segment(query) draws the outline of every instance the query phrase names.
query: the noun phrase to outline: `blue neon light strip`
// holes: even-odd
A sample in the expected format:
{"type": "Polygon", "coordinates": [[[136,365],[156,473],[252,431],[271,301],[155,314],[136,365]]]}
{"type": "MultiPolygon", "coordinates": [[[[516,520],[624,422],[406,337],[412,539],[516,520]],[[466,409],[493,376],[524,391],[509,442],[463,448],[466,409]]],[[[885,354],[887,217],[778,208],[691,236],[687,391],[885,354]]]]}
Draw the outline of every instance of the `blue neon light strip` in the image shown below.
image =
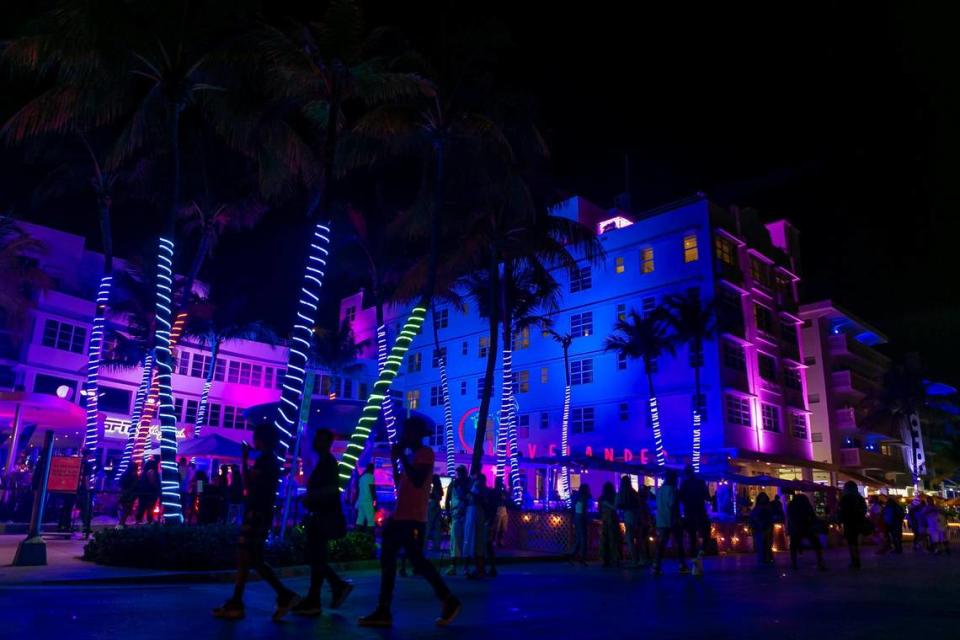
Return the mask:
{"type": "Polygon", "coordinates": [[[149,353],[143,359],[141,381],[138,387],[133,411],[122,458],[117,473],[118,477],[123,475],[130,463],[134,450],[134,446],[153,374],[153,359],[149,353]]]}
{"type": "Polygon", "coordinates": [[[182,522],[179,485],[179,472],[177,466],[176,416],[174,412],[172,389],[171,339],[173,295],[173,275],[172,262],[174,251],[174,240],[161,237],[158,246],[158,267],[156,288],[155,335],[159,409],[161,469],[161,501],[164,522],[182,522]]]}
{"type": "MultiPolygon", "coordinates": [[[[99,371],[102,354],[103,341],[105,324],[105,317],[113,279],[111,275],[104,275],[101,279],[96,299],[95,313],[89,341],[87,376],[85,385],[86,397],[86,429],[83,447],[85,458],[89,461],[95,452],[98,442],[98,410],[99,388],[99,371]]],[[[95,464],[88,469],[91,482],[96,468],[95,464]]]]}

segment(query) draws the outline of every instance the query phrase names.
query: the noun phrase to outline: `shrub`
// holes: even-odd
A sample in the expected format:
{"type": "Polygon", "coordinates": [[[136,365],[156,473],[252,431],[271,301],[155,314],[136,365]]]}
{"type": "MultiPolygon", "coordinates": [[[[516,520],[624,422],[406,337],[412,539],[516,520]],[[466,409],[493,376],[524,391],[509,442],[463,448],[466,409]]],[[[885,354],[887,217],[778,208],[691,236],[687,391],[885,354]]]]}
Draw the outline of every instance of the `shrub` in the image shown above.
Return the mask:
{"type": "MultiPolygon", "coordinates": [[[[236,547],[239,530],[236,526],[220,525],[191,526],[154,524],[145,526],[97,531],[85,546],[83,559],[100,564],[170,570],[209,570],[234,568],[236,560],[236,547]]],[[[279,566],[305,564],[306,535],[302,527],[295,527],[285,540],[269,542],[266,556],[270,563],[279,566]]],[[[331,560],[339,562],[374,559],[376,546],[373,538],[370,534],[351,532],[344,539],[331,542],[331,560]]]]}

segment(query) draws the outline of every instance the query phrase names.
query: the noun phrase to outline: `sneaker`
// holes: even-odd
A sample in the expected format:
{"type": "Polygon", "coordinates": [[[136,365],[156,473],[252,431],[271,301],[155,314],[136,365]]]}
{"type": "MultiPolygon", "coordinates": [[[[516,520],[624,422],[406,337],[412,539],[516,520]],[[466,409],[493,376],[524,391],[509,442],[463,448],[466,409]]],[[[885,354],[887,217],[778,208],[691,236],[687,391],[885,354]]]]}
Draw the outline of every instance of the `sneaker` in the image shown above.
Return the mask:
{"type": "Polygon", "coordinates": [[[354,585],[348,582],[344,582],[337,588],[333,590],[333,594],[330,606],[331,609],[338,609],[347,599],[354,589],[354,585]]]}
{"type": "Polygon", "coordinates": [[[322,612],[322,606],[319,597],[316,598],[308,596],[292,607],[291,612],[295,615],[307,617],[314,617],[320,615],[322,612]]]}
{"type": "Polygon", "coordinates": [[[225,602],[222,606],[215,608],[212,612],[213,616],[222,619],[237,620],[245,617],[245,611],[243,603],[231,599],[225,602]]]}
{"type": "Polygon", "coordinates": [[[378,607],[375,611],[368,615],[358,619],[358,625],[364,627],[392,627],[392,615],[389,609],[378,607]]]}
{"type": "Polygon", "coordinates": [[[452,595],[448,595],[443,602],[440,616],[436,620],[436,625],[441,627],[449,625],[461,611],[462,605],[459,599],[452,595]]]}
{"type": "Polygon", "coordinates": [[[280,620],[288,614],[296,605],[300,603],[301,598],[294,592],[289,592],[288,594],[278,597],[276,603],[276,607],[272,616],[272,620],[276,622],[280,620]]]}

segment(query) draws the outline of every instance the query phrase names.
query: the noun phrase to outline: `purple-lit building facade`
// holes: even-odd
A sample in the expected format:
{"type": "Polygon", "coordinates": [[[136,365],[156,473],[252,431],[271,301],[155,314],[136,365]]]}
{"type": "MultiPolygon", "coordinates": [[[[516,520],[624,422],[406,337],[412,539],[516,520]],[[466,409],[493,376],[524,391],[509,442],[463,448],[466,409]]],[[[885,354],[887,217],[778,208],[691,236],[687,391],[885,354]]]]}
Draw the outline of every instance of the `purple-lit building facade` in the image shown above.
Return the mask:
{"type": "MultiPolygon", "coordinates": [[[[570,351],[572,390],[570,425],[571,454],[652,463],[654,444],[647,413],[647,388],[642,362],[621,360],[602,346],[618,317],[631,309],[647,313],[671,295],[697,290],[703,300],[716,299],[718,334],[705,343],[701,370],[704,465],[730,465],[789,478],[813,479],[815,460],[806,400],[804,355],[799,337],[797,231],[785,220],[762,225],[754,213],[725,210],[700,197],[638,215],[600,208],[578,197],[564,202],[553,212],[596,229],[606,255],[599,265],[579,258],[577,271],[557,270],[563,293],[559,311],[552,314],[555,330],[575,336],[570,351]]],[[[562,348],[552,339],[534,327],[515,336],[512,353],[519,421],[519,450],[523,460],[541,458],[559,453],[564,379],[562,348]]],[[[466,460],[471,449],[488,340],[488,324],[471,300],[464,311],[441,305],[437,307],[439,337],[448,357],[457,459],[466,460]]],[[[667,455],[671,464],[690,460],[694,381],[689,350],[682,345],[675,355],[659,358],[654,376],[667,455]]],[[[407,408],[421,410],[442,424],[442,405],[432,339],[431,317],[411,349],[393,388],[407,408]]],[[[341,318],[352,323],[357,339],[375,344],[374,308],[365,307],[361,291],[341,301],[341,318]]],[[[545,497],[545,470],[526,463],[523,480],[537,498],[545,497]]],[[[405,309],[387,309],[386,322],[392,335],[405,314],[405,309]]],[[[497,379],[491,414],[499,407],[497,379]]]]}

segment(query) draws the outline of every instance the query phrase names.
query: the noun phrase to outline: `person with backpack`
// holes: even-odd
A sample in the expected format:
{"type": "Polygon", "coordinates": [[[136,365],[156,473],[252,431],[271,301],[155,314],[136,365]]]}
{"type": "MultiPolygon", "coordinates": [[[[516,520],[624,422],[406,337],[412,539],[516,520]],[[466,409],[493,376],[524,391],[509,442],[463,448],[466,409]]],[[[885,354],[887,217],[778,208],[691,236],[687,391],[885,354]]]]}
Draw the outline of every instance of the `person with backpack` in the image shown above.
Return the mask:
{"type": "MultiPolygon", "coordinates": [[[[449,515],[450,523],[450,557],[451,563],[445,575],[454,576],[457,572],[457,560],[465,557],[464,550],[464,528],[470,483],[465,466],[461,465],[456,468],[454,481],[449,486],[445,500],[445,509],[449,515]]],[[[464,570],[468,570],[465,562],[464,570]]]]}
{"type": "Polygon", "coordinates": [[[679,563],[679,573],[684,574],[690,573],[684,555],[683,534],[680,518],[680,504],[677,486],[677,472],[672,469],[666,469],[664,481],[656,493],[656,517],[657,539],[656,557],[653,569],[653,574],[658,576],[662,573],[661,569],[662,559],[670,538],[673,538],[679,563]]]}
{"type": "Polygon", "coordinates": [[[330,429],[319,429],[314,437],[313,447],[318,456],[317,463],[309,478],[303,504],[309,512],[306,521],[306,553],[310,566],[310,584],[308,594],[291,610],[294,614],[304,616],[319,616],[322,610],[320,594],[325,580],[329,584],[332,594],[330,609],[337,609],[341,606],[353,590],[353,585],[340,577],[329,564],[329,541],[343,538],[346,534],[346,519],[343,512],[338,483],[338,463],[330,451],[335,436],[330,429]]]}
{"type": "Polygon", "coordinates": [[[869,532],[873,524],[868,525],[867,515],[867,505],[855,482],[847,481],[844,485],[838,507],[838,518],[843,528],[843,534],[847,544],[850,557],[850,568],[857,569],[861,568],[860,550],[859,546],[860,536],[869,532]]]}
{"type": "Polygon", "coordinates": [[[887,535],[887,546],[892,549],[894,554],[903,554],[902,544],[903,530],[904,511],[899,502],[894,496],[888,496],[883,508],[883,518],[887,535]]]}
{"type": "Polygon", "coordinates": [[[826,570],[823,558],[823,552],[818,533],[818,519],[809,498],[804,493],[796,493],[791,499],[788,505],[786,514],[790,548],[791,565],[794,570],[798,569],[798,555],[803,542],[808,541],[816,553],[818,570],[826,570]]]}
{"type": "Polygon", "coordinates": [[[243,522],[238,540],[238,563],[233,595],[221,606],[212,610],[215,617],[226,619],[239,619],[245,616],[243,598],[250,570],[255,570],[276,593],[276,607],[272,617],[274,621],[280,620],[298,604],[300,599],[296,593],[283,585],[264,558],[266,539],[272,527],[274,511],[281,470],[276,452],[278,437],[276,428],[269,422],[259,422],[253,432],[254,447],[258,454],[253,465],[249,467],[250,447],[245,442],[242,447],[242,462],[241,467],[247,492],[244,508],[243,522]]]}

